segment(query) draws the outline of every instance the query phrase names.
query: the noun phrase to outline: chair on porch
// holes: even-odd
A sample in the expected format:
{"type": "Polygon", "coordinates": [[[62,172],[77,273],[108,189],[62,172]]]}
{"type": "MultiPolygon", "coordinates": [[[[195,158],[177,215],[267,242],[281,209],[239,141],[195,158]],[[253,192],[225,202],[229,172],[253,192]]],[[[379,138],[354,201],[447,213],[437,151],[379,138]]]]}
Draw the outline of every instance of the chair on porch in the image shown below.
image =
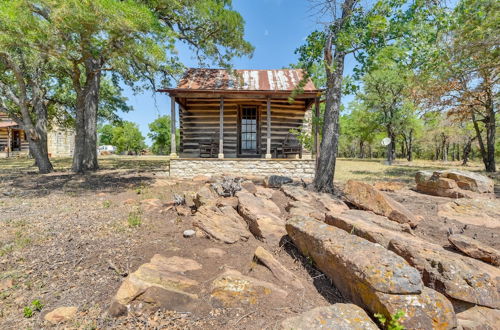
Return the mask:
{"type": "Polygon", "coordinates": [[[207,142],[200,142],[199,145],[200,157],[203,158],[213,158],[218,156],[219,148],[219,140],[218,142],[219,133],[215,132],[211,137],[209,141],[207,142]]]}
{"type": "Polygon", "coordinates": [[[282,143],[278,146],[274,148],[274,154],[275,158],[279,158],[281,154],[283,158],[287,158],[288,155],[297,155],[297,153],[301,159],[302,157],[302,146],[300,142],[297,138],[293,133],[288,133],[282,143]]]}

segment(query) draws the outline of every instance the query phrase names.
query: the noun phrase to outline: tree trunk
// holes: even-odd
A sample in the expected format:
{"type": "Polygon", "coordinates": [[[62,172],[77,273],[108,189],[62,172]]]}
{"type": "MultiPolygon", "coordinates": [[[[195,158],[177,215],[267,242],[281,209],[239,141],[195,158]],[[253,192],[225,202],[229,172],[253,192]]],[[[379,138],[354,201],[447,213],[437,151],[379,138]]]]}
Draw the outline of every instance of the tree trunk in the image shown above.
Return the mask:
{"type": "Polygon", "coordinates": [[[473,139],[469,137],[468,138],[465,144],[464,144],[462,160],[462,166],[467,166],[467,165],[472,148],[472,143],[473,139]]]}
{"type": "Polygon", "coordinates": [[[485,168],[487,172],[496,172],[495,153],[495,143],[496,125],[495,114],[492,100],[489,99],[487,112],[488,110],[488,115],[485,122],[486,130],[486,140],[487,146],[486,155],[485,168]]]}
{"type": "Polygon", "coordinates": [[[338,145],[339,131],[339,117],[341,102],[342,90],[342,82],[344,66],[345,53],[336,50],[333,61],[334,70],[333,72],[329,69],[332,64],[328,59],[328,54],[325,54],[325,66],[327,66],[327,79],[326,102],[324,116],[324,124],[322,134],[322,139],[320,147],[320,155],[318,159],[314,182],[316,191],[333,193],[333,183],[338,145]]]}
{"type": "Polygon", "coordinates": [[[359,145],[359,158],[363,159],[365,155],[364,154],[364,141],[362,140],[360,140],[359,145]]]}
{"type": "Polygon", "coordinates": [[[407,141],[407,159],[410,163],[413,159],[413,129],[411,129],[409,133],[409,135],[407,141]]]}
{"type": "Polygon", "coordinates": [[[73,160],[72,171],[80,173],[90,171],[94,171],[98,169],[97,151],[97,115],[99,98],[100,80],[101,76],[100,69],[101,65],[100,60],[94,59],[89,59],[85,61],[85,69],[86,79],[83,88],[77,88],[76,118],[75,123],[76,128],[75,145],[73,160]]]}

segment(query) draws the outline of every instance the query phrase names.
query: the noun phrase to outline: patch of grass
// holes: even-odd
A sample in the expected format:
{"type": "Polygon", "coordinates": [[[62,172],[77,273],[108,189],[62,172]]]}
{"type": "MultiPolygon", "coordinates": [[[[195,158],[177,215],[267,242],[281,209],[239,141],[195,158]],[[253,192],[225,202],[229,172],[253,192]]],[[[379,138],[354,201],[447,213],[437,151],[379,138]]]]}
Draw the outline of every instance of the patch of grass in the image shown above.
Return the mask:
{"type": "Polygon", "coordinates": [[[400,324],[399,321],[405,314],[402,310],[398,310],[397,312],[391,315],[389,320],[383,315],[378,313],[374,314],[374,315],[385,329],[390,330],[403,330],[406,328],[400,324]]]}
{"type": "Polygon", "coordinates": [[[44,305],[42,304],[40,300],[36,299],[38,300],[33,300],[30,306],[25,306],[23,310],[23,314],[25,318],[31,318],[34,314],[36,312],[40,312],[42,309],[44,305]]]}
{"type": "Polygon", "coordinates": [[[106,199],[103,203],[103,207],[105,208],[109,208],[111,205],[111,201],[107,200],[106,199]]]}
{"type": "Polygon", "coordinates": [[[129,213],[127,220],[128,226],[131,228],[133,228],[141,226],[142,224],[141,212],[139,211],[133,211],[129,213]]]}

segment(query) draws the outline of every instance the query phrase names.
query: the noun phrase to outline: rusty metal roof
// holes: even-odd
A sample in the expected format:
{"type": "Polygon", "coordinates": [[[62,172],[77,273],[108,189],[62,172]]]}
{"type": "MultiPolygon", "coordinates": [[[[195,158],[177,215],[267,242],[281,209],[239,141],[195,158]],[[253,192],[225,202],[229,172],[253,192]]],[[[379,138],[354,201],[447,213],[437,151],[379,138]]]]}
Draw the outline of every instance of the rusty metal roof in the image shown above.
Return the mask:
{"type": "Polygon", "coordinates": [[[12,121],[0,121],[0,128],[14,127],[19,125],[16,122],[12,121]]]}
{"type": "MultiPolygon", "coordinates": [[[[177,87],[176,90],[215,91],[260,91],[289,92],[293,91],[298,85],[304,75],[301,69],[254,70],[233,70],[230,74],[228,70],[220,69],[208,69],[192,68],[187,70],[177,87]]],[[[304,93],[318,92],[312,81],[308,78],[303,88],[304,93]]]]}

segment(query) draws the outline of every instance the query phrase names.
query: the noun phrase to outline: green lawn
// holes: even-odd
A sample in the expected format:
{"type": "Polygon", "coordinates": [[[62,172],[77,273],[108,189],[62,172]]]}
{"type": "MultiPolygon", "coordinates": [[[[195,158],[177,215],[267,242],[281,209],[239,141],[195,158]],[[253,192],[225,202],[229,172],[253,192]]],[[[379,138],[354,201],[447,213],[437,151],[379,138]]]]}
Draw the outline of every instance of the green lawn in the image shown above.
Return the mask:
{"type": "MultiPolygon", "coordinates": [[[[335,177],[335,181],[345,181],[349,179],[354,179],[368,182],[381,181],[400,181],[409,183],[414,181],[414,175],[419,170],[431,170],[457,168],[476,172],[486,174],[494,179],[496,184],[500,184],[500,175],[497,173],[493,174],[482,171],[483,167],[480,163],[476,162],[471,163],[468,167],[464,168],[460,166],[460,162],[438,162],[418,160],[411,163],[403,160],[399,160],[392,166],[384,165],[383,160],[379,159],[362,160],[360,159],[338,159],[335,177]]],[[[164,171],[168,170],[169,164],[169,156],[113,156],[100,156],[99,161],[100,169],[130,169],[144,171],[164,171]]],[[[33,164],[33,160],[25,158],[11,158],[9,159],[0,159],[0,174],[16,172],[33,172],[37,170],[33,164]]],[[[71,158],[54,158],[51,159],[56,171],[69,171],[71,167],[71,158]]]]}

